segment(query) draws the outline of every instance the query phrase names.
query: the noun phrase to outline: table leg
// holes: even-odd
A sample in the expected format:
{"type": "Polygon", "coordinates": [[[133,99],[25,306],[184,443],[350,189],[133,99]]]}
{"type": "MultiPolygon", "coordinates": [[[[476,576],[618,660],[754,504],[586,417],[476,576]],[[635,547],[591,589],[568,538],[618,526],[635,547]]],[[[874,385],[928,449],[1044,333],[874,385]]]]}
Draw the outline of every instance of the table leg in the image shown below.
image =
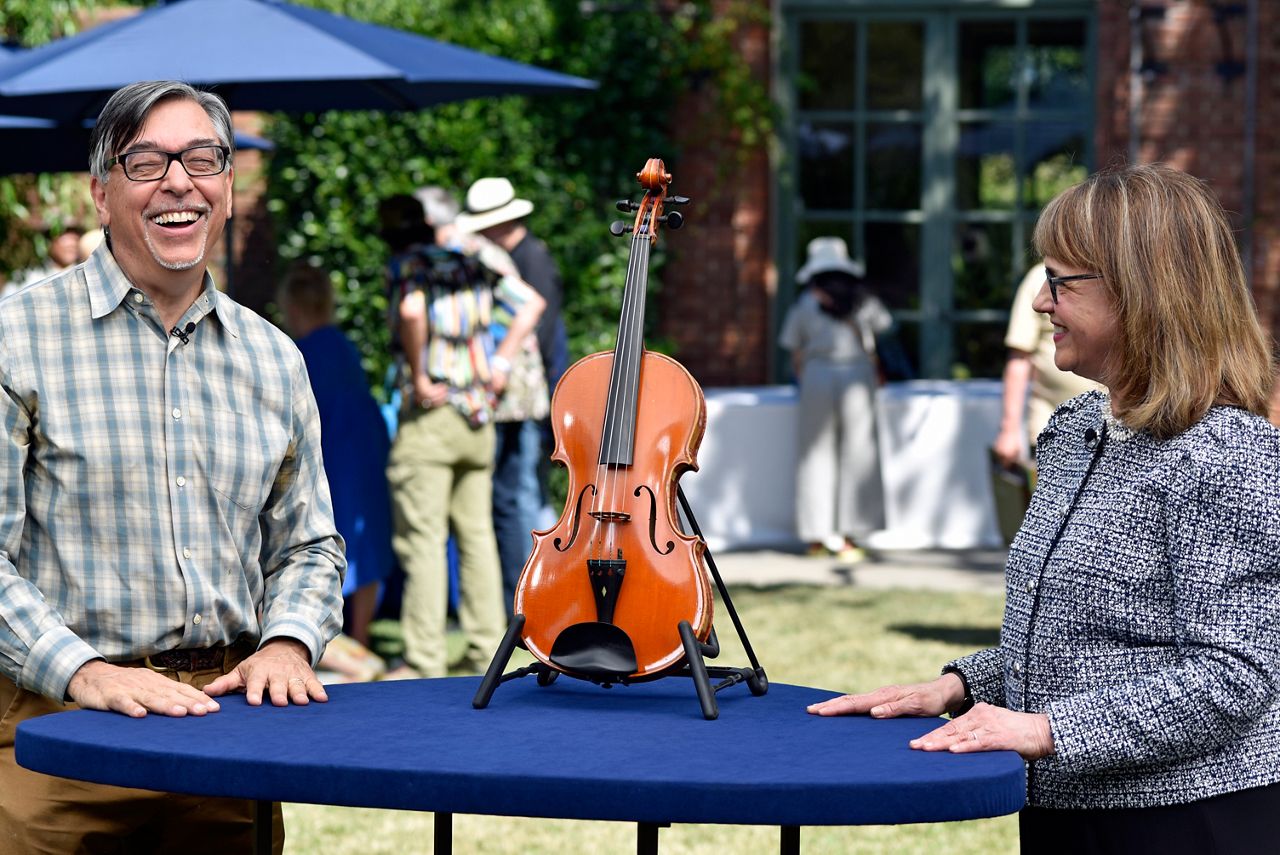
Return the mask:
{"type": "Polygon", "coordinates": [[[253,836],[253,849],[254,855],[272,855],[273,827],[272,802],[259,800],[254,803],[253,823],[254,827],[253,836]]]}
{"type": "Polygon", "coordinates": [[[657,855],[658,847],[659,825],[655,823],[639,822],[637,826],[637,855],[657,855]]]}
{"type": "Polygon", "coordinates": [[[434,845],[433,852],[437,855],[452,855],[452,813],[436,811],[434,815],[434,845]]]}
{"type": "Polygon", "coordinates": [[[781,855],[799,855],[800,851],[800,827],[795,825],[783,825],[780,831],[780,851],[781,855]]]}

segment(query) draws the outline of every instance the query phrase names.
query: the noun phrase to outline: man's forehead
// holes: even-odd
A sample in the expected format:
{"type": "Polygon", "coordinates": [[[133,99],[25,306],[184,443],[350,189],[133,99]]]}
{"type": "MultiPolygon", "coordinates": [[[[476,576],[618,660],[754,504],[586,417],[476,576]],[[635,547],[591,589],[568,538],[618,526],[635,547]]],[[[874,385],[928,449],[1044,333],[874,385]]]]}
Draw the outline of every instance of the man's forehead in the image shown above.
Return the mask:
{"type": "Polygon", "coordinates": [[[212,120],[199,104],[189,99],[170,99],[154,106],[147,115],[136,135],[124,145],[124,150],[179,145],[183,148],[204,143],[215,144],[219,142],[212,120]]]}

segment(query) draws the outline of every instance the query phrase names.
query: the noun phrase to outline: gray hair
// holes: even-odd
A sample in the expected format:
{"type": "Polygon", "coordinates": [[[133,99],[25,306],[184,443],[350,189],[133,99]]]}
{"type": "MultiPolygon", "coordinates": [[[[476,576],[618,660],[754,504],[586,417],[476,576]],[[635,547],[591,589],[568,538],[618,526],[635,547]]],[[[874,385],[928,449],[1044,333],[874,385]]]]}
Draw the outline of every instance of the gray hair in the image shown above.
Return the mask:
{"type": "Polygon", "coordinates": [[[455,196],[442,187],[433,185],[419,188],[412,194],[422,205],[426,222],[434,227],[444,226],[454,222],[460,211],[460,205],[455,196]]]}
{"type": "Polygon", "coordinates": [[[101,182],[107,182],[109,170],[108,161],[113,157],[139,133],[151,110],[161,102],[173,99],[187,99],[196,102],[208,115],[213,125],[219,141],[234,153],[234,138],[230,113],[223,99],[214,93],[196,89],[182,81],[144,81],[128,85],[118,90],[110,97],[99,116],[90,136],[90,173],[101,182]]]}

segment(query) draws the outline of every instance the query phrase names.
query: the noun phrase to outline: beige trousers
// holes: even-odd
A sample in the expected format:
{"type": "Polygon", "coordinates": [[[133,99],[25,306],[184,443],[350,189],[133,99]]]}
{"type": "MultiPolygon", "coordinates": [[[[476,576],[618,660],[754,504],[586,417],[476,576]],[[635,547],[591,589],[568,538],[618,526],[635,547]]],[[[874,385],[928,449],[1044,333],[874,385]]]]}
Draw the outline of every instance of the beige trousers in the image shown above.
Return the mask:
{"type": "Polygon", "coordinates": [[[467,642],[466,660],[470,666],[482,668],[488,664],[506,630],[500,564],[492,519],[492,478],[496,436],[492,424],[474,427],[453,407],[444,406],[410,413],[401,420],[389,460],[388,479],[392,493],[394,517],[393,547],[406,575],[401,616],[407,663],[426,677],[444,676],[447,671],[446,626],[448,604],[447,539],[451,529],[459,549],[459,622],[467,642]]]}
{"type": "MultiPolygon", "coordinates": [[[[9,855],[86,853],[90,855],[133,855],[137,853],[172,853],[217,855],[252,852],[254,801],[182,795],[94,784],[32,772],[17,765],[14,754],[15,731],[20,722],[46,714],[79,708],[73,703],[64,704],[17,687],[11,680],[0,676],[0,834],[0,851],[9,855]]],[[[174,679],[200,689],[237,665],[240,660],[229,655],[222,669],[198,672],[164,672],[174,679]]],[[[279,804],[273,805],[273,852],[280,855],[284,847],[284,829],[279,804]]]]}

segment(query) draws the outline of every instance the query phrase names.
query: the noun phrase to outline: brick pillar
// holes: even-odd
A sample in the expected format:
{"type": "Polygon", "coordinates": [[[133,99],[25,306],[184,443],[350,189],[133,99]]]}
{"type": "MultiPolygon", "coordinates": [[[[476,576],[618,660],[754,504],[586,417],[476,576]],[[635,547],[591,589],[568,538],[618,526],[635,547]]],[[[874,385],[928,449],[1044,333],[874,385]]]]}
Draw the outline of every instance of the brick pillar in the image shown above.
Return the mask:
{"type": "MultiPolygon", "coordinates": [[[[681,232],[663,237],[671,259],[663,272],[663,284],[657,305],[659,334],[675,340],[676,356],[703,386],[764,384],[770,379],[770,315],[775,289],[769,216],[770,168],[764,148],[745,149],[732,130],[713,126],[717,116],[715,91],[707,83],[682,96],[672,113],[673,131],[683,156],[666,160],[673,177],[672,193],[691,197],[692,203],[683,210],[687,224],[681,232]]],[[[738,32],[735,44],[763,83],[768,81],[768,31],[765,25],[751,25],[738,32]]]]}

